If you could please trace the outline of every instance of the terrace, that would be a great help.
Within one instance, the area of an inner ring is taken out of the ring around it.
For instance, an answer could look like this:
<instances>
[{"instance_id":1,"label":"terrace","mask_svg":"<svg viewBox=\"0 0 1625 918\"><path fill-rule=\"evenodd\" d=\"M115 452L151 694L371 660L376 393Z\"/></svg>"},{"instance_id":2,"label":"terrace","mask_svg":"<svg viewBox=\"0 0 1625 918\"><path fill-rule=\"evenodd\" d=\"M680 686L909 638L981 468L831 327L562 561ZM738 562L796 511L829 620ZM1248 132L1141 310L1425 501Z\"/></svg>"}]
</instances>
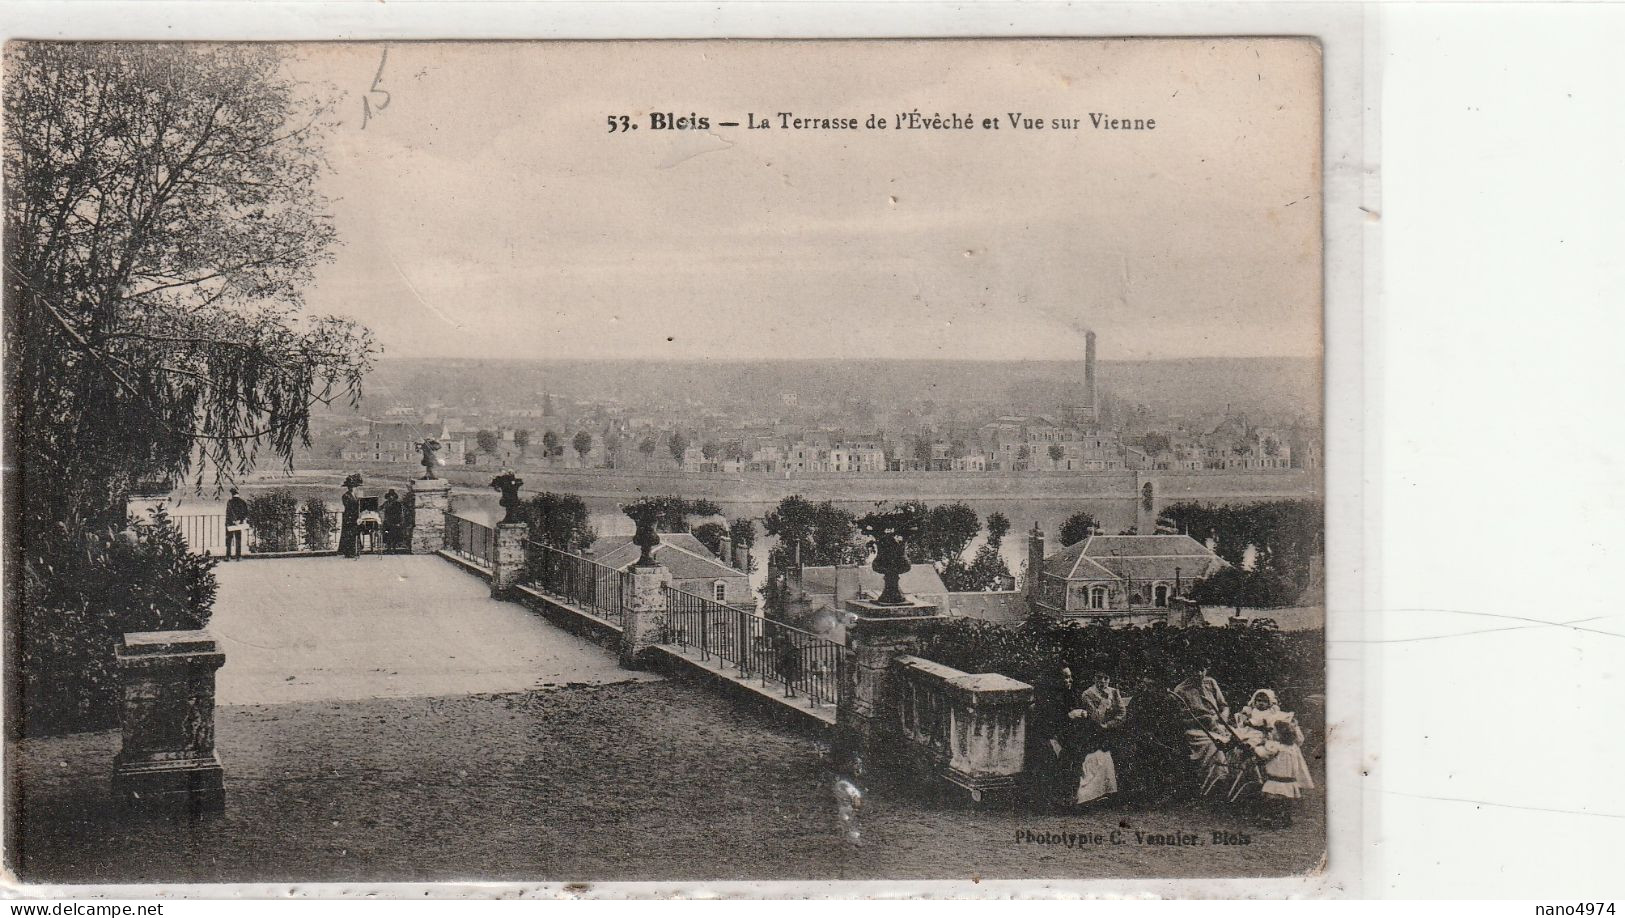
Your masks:
<instances>
[{"instance_id":1,"label":"terrace","mask_svg":"<svg viewBox=\"0 0 1625 918\"><path fill-rule=\"evenodd\" d=\"M217 745L227 773L225 813L193 823L131 817L112 803L106 789L119 731L27 740L17 746L20 875L31 882L207 882L867 879L1002 877L1259 876L1314 869L1325 830L1319 807L1290 830L1256 834L1248 846L1060 848L1011 842L1049 820L1015 800L979 807L942 787L897 775L868 773L858 808L833 767L829 740L840 660L791 630L779 634L753 615L668 589L667 622L653 648L655 671L622 669L614 650L631 618L627 576L577 556L533 550L509 600L493 599L490 582L501 540L461 521L448 528L438 554L281 557L223 566L212 630L227 658L218 676ZM1207 833L1250 831L1245 814L1190 804L1121 808L1066 817L1069 830L1108 833L1123 826ZM928 746L946 737L936 678L922 670L911 679L911 728Z\"/></svg>"}]
</instances>

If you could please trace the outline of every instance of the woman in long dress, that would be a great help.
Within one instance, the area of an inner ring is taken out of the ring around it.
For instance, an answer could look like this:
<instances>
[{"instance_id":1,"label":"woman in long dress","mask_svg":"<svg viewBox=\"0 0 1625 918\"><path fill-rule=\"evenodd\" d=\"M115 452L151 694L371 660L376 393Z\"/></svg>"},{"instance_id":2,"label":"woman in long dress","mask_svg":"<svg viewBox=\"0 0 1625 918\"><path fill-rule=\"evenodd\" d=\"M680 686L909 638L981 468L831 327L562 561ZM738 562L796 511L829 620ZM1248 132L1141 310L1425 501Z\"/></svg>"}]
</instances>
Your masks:
<instances>
[{"instance_id":1,"label":"woman in long dress","mask_svg":"<svg viewBox=\"0 0 1625 918\"><path fill-rule=\"evenodd\" d=\"M363 482L359 474L352 473L343 482L345 489L341 497L342 509L339 548L341 555L351 558L359 558L359 495L357 490Z\"/></svg>"},{"instance_id":2,"label":"woman in long dress","mask_svg":"<svg viewBox=\"0 0 1625 918\"><path fill-rule=\"evenodd\" d=\"M1104 798L1119 791L1114 751L1118 730L1127 715L1126 703L1117 689L1111 686L1109 676L1104 673L1096 673L1092 684L1080 697L1082 708L1072 714L1084 721L1086 742L1074 803L1081 805Z\"/></svg>"}]
</instances>

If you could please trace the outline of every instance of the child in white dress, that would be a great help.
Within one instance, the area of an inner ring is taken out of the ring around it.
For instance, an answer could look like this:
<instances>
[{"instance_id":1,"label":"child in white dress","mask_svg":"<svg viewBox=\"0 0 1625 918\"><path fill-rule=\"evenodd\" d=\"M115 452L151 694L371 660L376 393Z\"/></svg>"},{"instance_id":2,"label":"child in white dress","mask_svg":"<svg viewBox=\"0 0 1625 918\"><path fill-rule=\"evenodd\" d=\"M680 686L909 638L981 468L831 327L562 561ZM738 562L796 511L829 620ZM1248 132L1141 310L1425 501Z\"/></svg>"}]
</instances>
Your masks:
<instances>
[{"instance_id":1,"label":"child in white dress","mask_svg":"<svg viewBox=\"0 0 1625 918\"><path fill-rule=\"evenodd\" d=\"M1291 825L1294 801L1302 798L1305 792L1315 787L1301 748L1304 736L1293 714L1280 710L1272 691L1261 690L1253 696L1256 703L1261 695L1267 695L1268 706L1261 709L1251 705L1246 710L1246 726L1258 731L1263 740L1252 747L1260 762L1264 781L1261 792L1275 820L1284 825Z\"/></svg>"}]
</instances>

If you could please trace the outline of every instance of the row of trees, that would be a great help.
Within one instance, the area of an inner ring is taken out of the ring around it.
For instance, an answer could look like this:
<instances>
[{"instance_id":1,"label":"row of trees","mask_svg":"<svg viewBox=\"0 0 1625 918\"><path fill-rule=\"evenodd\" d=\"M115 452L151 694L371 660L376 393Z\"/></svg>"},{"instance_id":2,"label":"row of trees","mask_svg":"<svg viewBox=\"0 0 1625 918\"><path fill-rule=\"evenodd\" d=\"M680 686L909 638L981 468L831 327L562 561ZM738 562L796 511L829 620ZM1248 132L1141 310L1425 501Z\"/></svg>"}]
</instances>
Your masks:
<instances>
[{"instance_id":1,"label":"row of trees","mask_svg":"<svg viewBox=\"0 0 1625 918\"><path fill-rule=\"evenodd\" d=\"M911 500L898 506L914 516L919 534L907 545L909 560L916 564L932 564L952 592L1007 589L1013 579L999 551L1011 525L1005 515L995 512L987 518L988 539L967 562L963 555L982 530L982 521L974 510L961 502L934 506ZM770 560L774 566L857 564L868 558L869 548L858 532L857 514L830 501L814 503L797 494L783 499L764 519L763 530L779 539Z\"/></svg>"},{"instance_id":2,"label":"row of trees","mask_svg":"<svg viewBox=\"0 0 1625 918\"><path fill-rule=\"evenodd\" d=\"M475 438L476 452L495 457L500 452L500 438L496 431L481 429L476 432ZM542 434L543 457L562 456L564 447L557 433L549 429ZM590 454L594 444L593 435L585 431L578 431L572 439L571 446L583 460ZM523 455L528 451L532 433L526 428L514 431L513 439L514 447ZM468 456L471 465L475 460L475 453Z\"/></svg>"},{"instance_id":3,"label":"row of trees","mask_svg":"<svg viewBox=\"0 0 1625 918\"><path fill-rule=\"evenodd\" d=\"M1223 506L1186 502L1173 504L1162 511L1159 524L1209 544L1220 557L1237 567L1242 567L1250 547L1253 554L1251 569L1302 591L1310 585L1317 561L1323 551L1323 506L1316 500L1280 500L1237 506Z\"/></svg>"}]
</instances>

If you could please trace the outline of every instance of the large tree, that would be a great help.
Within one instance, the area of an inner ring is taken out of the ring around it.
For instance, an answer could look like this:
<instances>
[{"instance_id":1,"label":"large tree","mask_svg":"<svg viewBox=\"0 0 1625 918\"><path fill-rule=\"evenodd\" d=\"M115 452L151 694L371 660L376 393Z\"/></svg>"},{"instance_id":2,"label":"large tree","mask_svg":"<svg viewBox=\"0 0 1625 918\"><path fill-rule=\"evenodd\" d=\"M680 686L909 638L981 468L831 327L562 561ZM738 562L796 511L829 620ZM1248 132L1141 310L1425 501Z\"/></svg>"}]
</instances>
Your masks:
<instances>
[{"instance_id":1,"label":"large tree","mask_svg":"<svg viewBox=\"0 0 1625 918\"><path fill-rule=\"evenodd\" d=\"M91 721L110 708L110 650L120 631L196 626L208 616L209 591L169 597L174 609L156 623L123 615L98 584L152 594L179 572L198 579L172 549L181 542L162 535L138 537L129 567L110 578L124 552L107 534L124 525L125 497L141 481L211 483L216 488L251 470L265 453L289 468L296 449L310 447L309 418L314 404L357 400L376 351L367 331L344 319L302 315L302 292L336 238L328 202L319 191L323 138L331 127L329 99L290 78L274 45L22 44L7 48L5 93L5 401L17 463L18 524L9 531L23 568L22 667L34 677L50 669L69 674L60 688Z\"/></svg>"},{"instance_id":2,"label":"large tree","mask_svg":"<svg viewBox=\"0 0 1625 918\"><path fill-rule=\"evenodd\" d=\"M32 524L103 522L122 516L121 499L133 481L191 474L218 484L252 468L261 447L288 464L296 447L309 445L308 418L313 403L357 398L375 352L368 333L345 319L299 316L303 288L328 255L335 235L328 202L317 189L330 103L289 79L276 48L254 45L16 44L6 53L6 343L10 405L29 458L23 490L24 514Z\"/></svg>"},{"instance_id":3,"label":"large tree","mask_svg":"<svg viewBox=\"0 0 1625 918\"><path fill-rule=\"evenodd\" d=\"M802 565L828 565L838 563L854 563L862 559L866 548L859 543L855 514L828 501L816 504L799 495L792 495L785 498L763 518L764 532L776 537L779 543L769 561L778 566L791 566L798 558Z\"/></svg>"},{"instance_id":4,"label":"large tree","mask_svg":"<svg viewBox=\"0 0 1625 918\"><path fill-rule=\"evenodd\" d=\"M583 430L576 433L572 441L573 447L582 461L584 462L592 450L593 442L593 436L588 432Z\"/></svg>"}]
</instances>

